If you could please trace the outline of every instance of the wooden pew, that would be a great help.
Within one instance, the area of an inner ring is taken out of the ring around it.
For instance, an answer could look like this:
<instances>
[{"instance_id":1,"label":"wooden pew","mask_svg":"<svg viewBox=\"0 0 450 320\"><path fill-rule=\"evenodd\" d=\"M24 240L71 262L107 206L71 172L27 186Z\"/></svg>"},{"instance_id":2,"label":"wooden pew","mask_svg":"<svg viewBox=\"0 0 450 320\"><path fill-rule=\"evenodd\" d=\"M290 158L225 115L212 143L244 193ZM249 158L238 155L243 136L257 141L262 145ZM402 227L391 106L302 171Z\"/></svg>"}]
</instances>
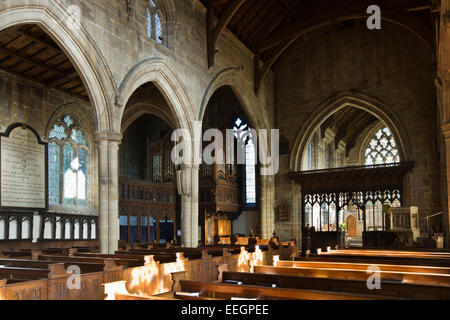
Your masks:
<instances>
[{"instance_id":1,"label":"wooden pew","mask_svg":"<svg viewBox=\"0 0 450 320\"><path fill-rule=\"evenodd\" d=\"M392 257L388 256L382 257L377 256L357 255L353 255L349 256L345 255L335 255L329 254L325 255L315 255L308 258L295 258L295 261L319 261L340 262L355 263L378 264L403 265L425 266L446 267L450 267L450 261L445 259L435 258L428 258L426 259L410 257Z\"/></svg>"},{"instance_id":2,"label":"wooden pew","mask_svg":"<svg viewBox=\"0 0 450 320\"><path fill-rule=\"evenodd\" d=\"M94 257L66 256L39 255L39 260L45 260L62 262L70 264L83 263L90 263L105 264L105 261L107 258ZM133 259L116 259L112 259L117 265L127 268L143 266L143 260Z\"/></svg>"},{"instance_id":3,"label":"wooden pew","mask_svg":"<svg viewBox=\"0 0 450 320\"><path fill-rule=\"evenodd\" d=\"M255 298L259 300L385 300L396 299L391 297L385 297L370 295L362 295L346 293L320 291L297 289L273 288L245 285L241 285L218 283L213 283L192 281L180 280L181 291L186 292L199 292L201 296L223 299L228 300L234 297Z\"/></svg>"},{"instance_id":4,"label":"wooden pew","mask_svg":"<svg viewBox=\"0 0 450 320\"><path fill-rule=\"evenodd\" d=\"M52 261L44 260L40 261L32 260L8 259L0 259L0 266L10 267L29 268L48 269L48 265L59 263L58 261ZM98 272L103 271L104 265L103 263L78 262L77 262L73 262L69 263L65 263L65 269L72 265L76 265L80 267L81 273L87 273Z\"/></svg>"},{"instance_id":5,"label":"wooden pew","mask_svg":"<svg viewBox=\"0 0 450 320\"><path fill-rule=\"evenodd\" d=\"M346 279L367 280L372 273L368 274L366 271L353 269L321 268L300 268L282 267L260 266L254 266L254 273L287 275L309 277L316 277L336 279ZM432 274L420 273L406 272L384 271L380 271L379 274L381 281L394 281L402 283L432 284L442 286L450 286L450 275L446 274Z\"/></svg>"},{"instance_id":6,"label":"wooden pew","mask_svg":"<svg viewBox=\"0 0 450 320\"><path fill-rule=\"evenodd\" d=\"M288 288L312 290L344 292L371 295L399 297L407 299L446 300L450 300L450 287L438 287L433 285L404 284L392 282L381 282L381 289L371 290L367 287L366 281L362 280L333 279L323 278L304 277L280 275L248 273L229 272L222 273L222 282L231 281L240 282L247 285L275 285L282 288Z\"/></svg>"},{"instance_id":7,"label":"wooden pew","mask_svg":"<svg viewBox=\"0 0 450 320\"><path fill-rule=\"evenodd\" d=\"M354 263L339 262L321 261L278 261L277 264L278 267L314 268L327 268L350 269L361 270L365 271L374 264ZM379 264L375 265L380 268L381 271L410 272L417 273L447 274L450 274L450 267L417 266L407 265L397 265Z\"/></svg>"},{"instance_id":8,"label":"wooden pew","mask_svg":"<svg viewBox=\"0 0 450 320\"><path fill-rule=\"evenodd\" d=\"M96 258L100 258L107 259L105 258L117 259L124 260L122 259L131 260L136 260L140 261L142 267L143 264L144 266L144 258L149 255L145 254L120 254L122 253L114 254L105 254L83 253L76 253L75 256L76 257ZM176 262L176 256L172 256L168 257L164 256L156 256L155 254L154 259L155 261L159 261L161 263L169 263Z\"/></svg>"},{"instance_id":9,"label":"wooden pew","mask_svg":"<svg viewBox=\"0 0 450 320\"><path fill-rule=\"evenodd\" d=\"M6 278L26 280L30 280L45 279L48 277L49 271L48 269L36 268L27 268L13 267L9 267L7 268L0 268L0 277Z\"/></svg>"},{"instance_id":10,"label":"wooden pew","mask_svg":"<svg viewBox=\"0 0 450 320\"><path fill-rule=\"evenodd\" d=\"M115 297L116 297L115 300L119 300L123 301L134 300L134 301L138 300L143 300L147 301L152 300L152 301L157 300L178 300L174 298L164 298L153 296L145 296L130 294L116 294Z\"/></svg>"},{"instance_id":11,"label":"wooden pew","mask_svg":"<svg viewBox=\"0 0 450 320\"><path fill-rule=\"evenodd\" d=\"M403 257L417 257L415 258L427 257L450 258L450 252L428 251L420 251L416 250L412 251L404 250L385 250L355 249L343 249L341 250L333 250L329 253L327 252L323 252L324 255L328 254L339 255L339 254L346 255L359 255L380 256Z\"/></svg>"}]
</instances>

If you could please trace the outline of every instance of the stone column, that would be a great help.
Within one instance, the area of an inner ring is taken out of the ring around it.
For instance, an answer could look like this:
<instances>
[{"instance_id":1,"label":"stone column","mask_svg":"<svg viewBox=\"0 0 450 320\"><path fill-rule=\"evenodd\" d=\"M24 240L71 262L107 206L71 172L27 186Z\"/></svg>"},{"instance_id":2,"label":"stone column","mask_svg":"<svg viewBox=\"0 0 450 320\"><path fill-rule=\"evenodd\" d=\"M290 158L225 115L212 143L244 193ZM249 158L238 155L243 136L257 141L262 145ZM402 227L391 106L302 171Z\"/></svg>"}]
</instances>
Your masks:
<instances>
[{"instance_id":1,"label":"stone column","mask_svg":"<svg viewBox=\"0 0 450 320\"><path fill-rule=\"evenodd\" d=\"M274 220L275 196L274 176L261 176L261 184L260 182L261 190L260 202L261 212L261 228L262 234L261 236L265 239L271 238L275 223Z\"/></svg>"},{"instance_id":2,"label":"stone column","mask_svg":"<svg viewBox=\"0 0 450 320\"><path fill-rule=\"evenodd\" d=\"M191 226L192 230L191 237L191 247L198 248L199 236L199 231L198 233L199 227L199 164L193 164L191 170Z\"/></svg>"},{"instance_id":3,"label":"stone column","mask_svg":"<svg viewBox=\"0 0 450 320\"><path fill-rule=\"evenodd\" d=\"M192 211L191 202L191 194L186 192L188 190L183 190L183 193L181 197L181 241L183 247L191 247L192 239L192 235L191 231L192 227L192 218L191 209ZM182 180L188 179L187 180L182 182L183 186L189 186L191 178L192 166L188 164L181 165L182 176Z\"/></svg>"},{"instance_id":4,"label":"stone column","mask_svg":"<svg viewBox=\"0 0 450 320\"><path fill-rule=\"evenodd\" d=\"M118 151L122 136L116 133L98 132L96 135L96 143L98 147L98 176L99 218L98 237L100 244L100 252L112 254L118 249L118 242L120 237L119 226L119 196L118 192L119 188Z\"/></svg>"},{"instance_id":5,"label":"stone column","mask_svg":"<svg viewBox=\"0 0 450 320\"><path fill-rule=\"evenodd\" d=\"M296 239L299 246L301 245L301 234L302 216L301 207L302 209L301 189L299 185L294 182L291 182L291 213L293 224L293 234L295 239Z\"/></svg>"}]
</instances>

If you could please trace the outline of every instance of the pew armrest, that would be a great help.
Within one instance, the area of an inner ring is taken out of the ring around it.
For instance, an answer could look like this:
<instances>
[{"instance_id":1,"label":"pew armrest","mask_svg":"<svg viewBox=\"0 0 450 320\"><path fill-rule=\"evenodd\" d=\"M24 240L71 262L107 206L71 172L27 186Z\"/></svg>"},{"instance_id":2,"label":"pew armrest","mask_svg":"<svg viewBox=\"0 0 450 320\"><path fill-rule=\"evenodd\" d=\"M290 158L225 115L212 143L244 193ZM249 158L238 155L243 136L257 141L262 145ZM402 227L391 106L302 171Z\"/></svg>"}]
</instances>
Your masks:
<instances>
[{"instance_id":1,"label":"pew armrest","mask_svg":"<svg viewBox=\"0 0 450 320\"><path fill-rule=\"evenodd\" d=\"M187 272L185 271L179 271L177 272L172 272L171 275L171 279L173 282L172 288L172 292L182 291L181 290L181 286L180 281L185 280L187 280Z\"/></svg>"}]
</instances>

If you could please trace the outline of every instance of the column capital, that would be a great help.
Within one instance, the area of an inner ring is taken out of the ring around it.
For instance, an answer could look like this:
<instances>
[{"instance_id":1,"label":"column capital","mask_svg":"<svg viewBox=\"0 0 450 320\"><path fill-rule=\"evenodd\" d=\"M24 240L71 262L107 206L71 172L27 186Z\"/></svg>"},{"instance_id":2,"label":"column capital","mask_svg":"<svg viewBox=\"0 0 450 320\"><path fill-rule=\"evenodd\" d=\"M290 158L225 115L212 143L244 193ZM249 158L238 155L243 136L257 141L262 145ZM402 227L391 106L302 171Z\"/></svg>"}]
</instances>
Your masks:
<instances>
[{"instance_id":1,"label":"column capital","mask_svg":"<svg viewBox=\"0 0 450 320\"><path fill-rule=\"evenodd\" d=\"M121 143L123 137L121 133L104 131L98 131L96 132L95 133L95 142L98 144L102 142L115 142L119 144Z\"/></svg>"}]
</instances>

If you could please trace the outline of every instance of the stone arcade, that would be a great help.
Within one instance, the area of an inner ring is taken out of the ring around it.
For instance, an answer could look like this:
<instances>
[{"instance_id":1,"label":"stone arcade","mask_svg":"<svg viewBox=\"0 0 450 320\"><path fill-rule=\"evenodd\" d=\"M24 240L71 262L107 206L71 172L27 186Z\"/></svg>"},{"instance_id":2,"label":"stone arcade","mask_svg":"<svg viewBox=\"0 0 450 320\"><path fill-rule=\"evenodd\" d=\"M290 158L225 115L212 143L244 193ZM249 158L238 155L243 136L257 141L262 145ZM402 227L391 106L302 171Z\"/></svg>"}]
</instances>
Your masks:
<instances>
[{"instance_id":1,"label":"stone arcade","mask_svg":"<svg viewBox=\"0 0 450 320\"><path fill-rule=\"evenodd\" d=\"M306 271L295 277L332 277L337 284L351 276L362 282L360 264L383 261L382 280L393 276L424 288L431 298L430 284L445 282L450 237L450 39L449 21L450 0L374 0L369 9L364 1L242 0L0 0L0 266L0 299L49 299L104 298L100 285L110 283L118 299L136 299L166 293L165 298L183 299L176 292L203 292L209 299L290 297L314 299L321 296L307 290L323 290L323 298L367 299L364 287L354 296L322 287L320 280L287 280L299 266L287 265L288 260L299 264L306 255L323 266L318 268L304 260ZM82 289L64 290L64 269L71 263L80 267ZM200 150L218 159L241 158L242 162L196 162ZM179 163L173 161L174 146L180 142L189 147ZM210 148L221 138L234 141L233 151ZM259 142L266 139L268 143L264 150L271 162L261 161ZM198 139L172 139L179 129ZM392 285L392 291L411 299L405 287ZM341 258L350 270L332 271ZM422 278L411 277L420 267L430 271ZM40 279L40 287L27 288L27 281ZM284 286L272 287L276 275ZM248 288L249 296L243 297L240 285ZM444 288L438 297L449 298ZM246 279L239 273L253 271ZM267 285L254 290L254 283ZM218 279L228 283L212 283Z\"/></svg>"}]
</instances>

